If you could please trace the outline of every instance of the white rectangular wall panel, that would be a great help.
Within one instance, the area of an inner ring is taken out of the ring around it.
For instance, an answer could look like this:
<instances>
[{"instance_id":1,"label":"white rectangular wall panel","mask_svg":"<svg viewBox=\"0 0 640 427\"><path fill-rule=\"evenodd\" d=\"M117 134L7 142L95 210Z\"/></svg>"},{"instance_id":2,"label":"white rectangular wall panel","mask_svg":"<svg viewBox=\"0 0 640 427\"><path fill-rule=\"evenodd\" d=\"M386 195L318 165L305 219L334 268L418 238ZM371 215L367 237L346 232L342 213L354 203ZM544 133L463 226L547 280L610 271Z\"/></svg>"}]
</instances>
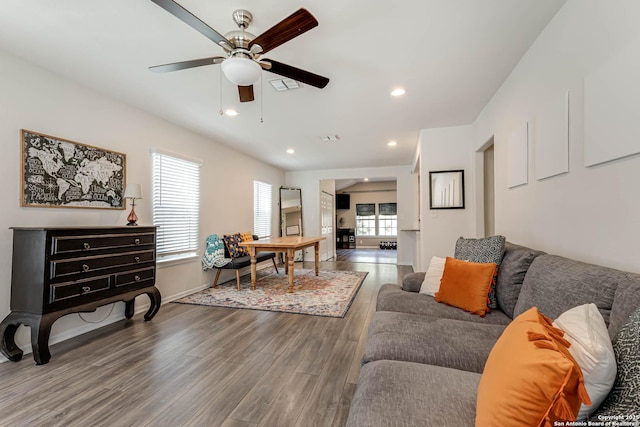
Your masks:
<instances>
[{"instance_id":1,"label":"white rectangular wall panel","mask_svg":"<svg viewBox=\"0 0 640 427\"><path fill-rule=\"evenodd\" d=\"M568 172L569 170L569 130L568 126L569 98L569 92L565 92L551 97L540 109L536 115L535 150L535 174L537 181Z\"/></svg>"},{"instance_id":2,"label":"white rectangular wall panel","mask_svg":"<svg viewBox=\"0 0 640 427\"><path fill-rule=\"evenodd\" d=\"M511 188L526 184L528 183L528 123L523 121L509 136L507 142L507 187Z\"/></svg>"},{"instance_id":3,"label":"white rectangular wall panel","mask_svg":"<svg viewBox=\"0 0 640 427\"><path fill-rule=\"evenodd\" d=\"M640 42L635 42L618 52L601 66L585 77L584 83L585 97L585 133L584 162L585 166L591 166L640 153Z\"/></svg>"}]
</instances>

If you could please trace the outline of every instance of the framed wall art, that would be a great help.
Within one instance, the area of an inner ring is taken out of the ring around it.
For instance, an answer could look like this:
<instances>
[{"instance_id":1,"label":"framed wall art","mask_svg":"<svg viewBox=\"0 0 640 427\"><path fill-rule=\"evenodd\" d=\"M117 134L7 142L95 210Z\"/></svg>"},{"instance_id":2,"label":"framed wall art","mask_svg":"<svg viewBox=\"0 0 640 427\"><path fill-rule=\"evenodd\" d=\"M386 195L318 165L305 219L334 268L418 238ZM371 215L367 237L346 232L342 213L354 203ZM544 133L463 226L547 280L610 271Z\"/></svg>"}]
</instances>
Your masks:
<instances>
[{"instance_id":1,"label":"framed wall art","mask_svg":"<svg viewBox=\"0 0 640 427\"><path fill-rule=\"evenodd\" d=\"M79 208L124 209L125 169L126 158L125 154L107 150L23 129L21 133L21 176L21 206L30 207L60 207Z\"/></svg>"},{"instance_id":2,"label":"framed wall art","mask_svg":"<svg viewBox=\"0 0 640 427\"><path fill-rule=\"evenodd\" d=\"M430 182L430 209L464 209L465 205L464 198L464 170L449 170L447 171L433 171L429 172Z\"/></svg>"}]
</instances>

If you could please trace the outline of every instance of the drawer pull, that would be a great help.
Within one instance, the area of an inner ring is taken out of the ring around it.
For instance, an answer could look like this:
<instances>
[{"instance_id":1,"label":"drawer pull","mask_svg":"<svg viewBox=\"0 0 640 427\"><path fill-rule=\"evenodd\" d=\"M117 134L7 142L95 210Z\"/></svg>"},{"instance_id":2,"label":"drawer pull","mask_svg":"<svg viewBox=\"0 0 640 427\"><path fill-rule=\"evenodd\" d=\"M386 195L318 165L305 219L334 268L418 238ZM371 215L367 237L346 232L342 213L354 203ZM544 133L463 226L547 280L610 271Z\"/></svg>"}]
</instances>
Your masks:
<instances>
[{"instance_id":1,"label":"drawer pull","mask_svg":"<svg viewBox=\"0 0 640 427\"><path fill-rule=\"evenodd\" d=\"M136 282L139 282L141 279L142 278L138 275L135 275L134 278Z\"/></svg>"},{"instance_id":2,"label":"drawer pull","mask_svg":"<svg viewBox=\"0 0 640 427\"><path fill-rule=\"evenodd\" d=\"M134 259L135 262L138 263L140 262L140 258L139 256L135 256Z\"/></svg>"},{"instance_id":3,"label":"drawer pull","mask_svg":"<svg viewBox=\"0 0 640 427\"><path fill-rule=\"evenodd\" d=\"M88 272L90 270L90 266L86 264L83 264L82 267L82 269L84 272Z\"/></svg>"},{"instance_id":4,"label":"drawer pull","mask_svg":"<svg viewBox=\"0 0 640 427\"><path fill-rule=\"evenodd\" d=\"M134 241L135 244L138 245L139 245L141 241L140 240L139 238L136 238Z\"/></svg>"},{"instance_id":5,"label":"drawer pull","mask_svg":"<svg viewBox=\"0 0 640 427\"><path fill-rule=\"evenodd\" d=\"M83 293L87 293L90 292L91 288L87 286L83 286L82 289Z\"/></svg>"},{"instance_id":6,"label":"drawer pull","mask_svg":"<svg viewBox=\"0 0 640 427\"><path fill-rule=\"evenodd\" d=\"M84 250L89 250L91 247L89 243L85 242L84 244L83 242L83 246Z\"/></svg>"}]
</instances>

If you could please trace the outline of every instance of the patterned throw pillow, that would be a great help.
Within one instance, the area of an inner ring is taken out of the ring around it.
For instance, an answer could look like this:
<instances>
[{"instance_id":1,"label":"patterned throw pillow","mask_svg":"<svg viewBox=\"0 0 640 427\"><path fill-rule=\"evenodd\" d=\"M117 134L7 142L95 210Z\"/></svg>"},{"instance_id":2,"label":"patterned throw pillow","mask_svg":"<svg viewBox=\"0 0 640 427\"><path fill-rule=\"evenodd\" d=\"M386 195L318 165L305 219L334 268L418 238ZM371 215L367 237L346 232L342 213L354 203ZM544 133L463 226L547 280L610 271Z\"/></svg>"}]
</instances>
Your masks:
<instances>
[{"instance_id":1,"label":"patterned throw pillow","mask_svg":"<svg viewBox=\"0 0 640 427\"><path fill-rule=\"evenodd\" d=\"M603 416L609 416L625 414L640 415L640 307L630 317L628 321L620 330L612 342L617 364L617 375L612 390L592 418L596 420Z\"/></svg>"},{"instance_id":2,"label":"patterned throw pillow","mask_svg":"<svg viewBox=\"0 0 640 427\"><path fill-rule=\"evenodd\" d=\"M240 233L241 240L244 242L245 241L253 241L253 234L250 232L243 232L245 233Z\"/></svg>"},{"instance_id":3,"label":"patterned throw pillow","mask_svg":"<svg viewBox=\"0 0 640 427\"><path fill-rule=\"evenodd\" d=\"M248 255L249 254L246 249L242 246L237 244L242 241L239 233L231 235L224 235L223 238L228 251L232 258L236 258Z\"/></svg>"},{"instance_id":4,"label":"patterned throw pillow","mask_svg":"<svg viewBox=\"0 0 640 427\"><path fill-rule=\"evenodd\" d=\"M457 259L480 263L495 263L499 266L504 254L505 242L506 240L504 236L499 235L477 239L460 237L457 241L455 247L455 258ZM497 305L495 288L496 278L494 278L489 294L489 300L488 307L491 309L496 309Z\"/></svg>"}]
</instances>

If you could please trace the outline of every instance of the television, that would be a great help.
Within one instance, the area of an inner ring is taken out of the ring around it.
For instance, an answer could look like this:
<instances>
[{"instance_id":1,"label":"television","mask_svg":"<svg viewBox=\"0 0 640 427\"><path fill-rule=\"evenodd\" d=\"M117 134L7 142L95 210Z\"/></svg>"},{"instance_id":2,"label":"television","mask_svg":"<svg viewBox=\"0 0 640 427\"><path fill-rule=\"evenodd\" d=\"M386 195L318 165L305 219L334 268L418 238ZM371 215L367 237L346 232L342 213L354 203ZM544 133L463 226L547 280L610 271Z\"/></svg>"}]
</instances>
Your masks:
<instances>
[{"instance_id":1,"label":"television","mask_svg":"<svg viewBox=\"0 0 640 427\"><path fill-rule=\"evenodd\" d=\"M336 194L336 209L339 210L349 210L350 208L350 195L348 194Z\"/></svg>"}]
</instances>

